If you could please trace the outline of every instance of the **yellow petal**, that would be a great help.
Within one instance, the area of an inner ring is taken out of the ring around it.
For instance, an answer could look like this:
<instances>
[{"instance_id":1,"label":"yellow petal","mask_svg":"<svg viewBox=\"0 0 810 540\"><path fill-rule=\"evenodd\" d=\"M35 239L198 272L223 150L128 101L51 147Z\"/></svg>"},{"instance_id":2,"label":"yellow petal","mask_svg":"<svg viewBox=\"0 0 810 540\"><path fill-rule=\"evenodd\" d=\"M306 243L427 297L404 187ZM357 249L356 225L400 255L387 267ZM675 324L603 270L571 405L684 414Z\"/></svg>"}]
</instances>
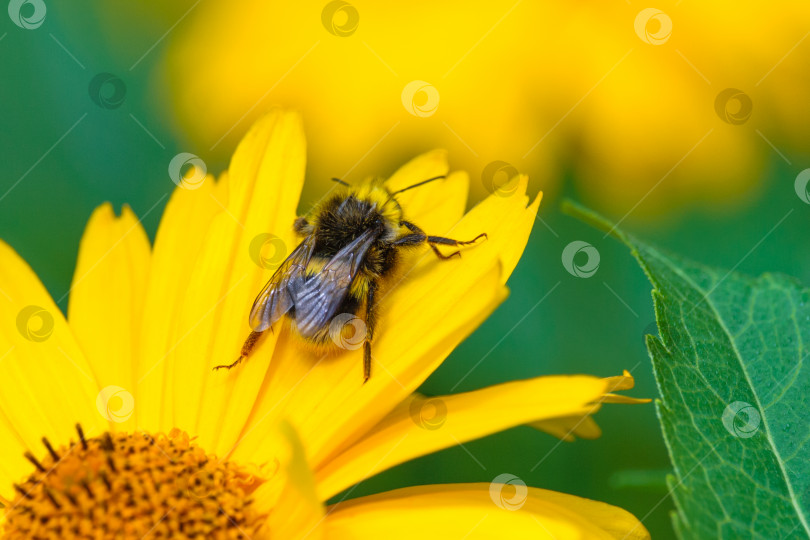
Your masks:
<instances>
[{"instance_id":1,"label":"yellow petal","mask_svg":"<svg viewBox=\"0 0 810 540\"><path fill-rule=\"evenodd\" d=\"M325 508L316 494L315 481L307 461L303 445L292 427L287 423L280 423L265 430L265 438L272 439L275 446L274 457L277 463L277 474L266 483L259 487L253 495L255 508L257 512L269 511L269 517L259 531L257 540L264 538L271 539L279 538L290 539L306 538L316 540L323 537L323 522Z\"/></svg>"},{"instance_id":2,"label":"yellow petal","mask_svg":"<svg viewBox=\"0 0 810 540\"><path fill-rule=\"evenodd\" d=\"M174 426L173 403L173 387L168 377L173 374L174 351L183 337L175 332L176 319L186 299L186 291L189 274L195 266L211 221L221 210L224 203L219 200L222 185L216 185L213 176L208 176L195 190L176 188L168 203L160 222L150 264L148 287L144 304L138 360L135 367L135 382L138 399L136 414L138 428L153 431L168 431Z\"/></svg>"},{"instance_id":3,"label":"yellow petal","mask_svg":"<svg viewBox=\"0 0 810 540\"><path fill-rule=\"evenodd\" d=\"M591 416L598 411L602 403L641 404L650 402L650 399L640 399L611 393L611 391L632 389L634 385L634 379L628 371L624 370L623 375L602 379L605 383L605 393L592 403L564 418L556 418L530 423L532 427L551 434L566 441L573 441L575 436L588 439L594 439L601 435L600 429Z\"/></svg>"},{"instance_id":4,"label":"yellow petal","mask_svg":"<svg viewBox=\"0 0 810 540\"><path fill-rule=\"evenodd\" d=\"M380 321L372 347L373 375L368 384L362 385L362 349L327 355L312 353L281 332L284 345L277 348L256 406L245 429L245 434L254 439L261 423L276 414L288 416L307 446L311 462L316 466L363 435L429 376L452 350L481 320L503 296L504 269L511 270L513 263L502 259L502 254L523 249L539 200L527 207L526 178L519 178L509 197L492 196L472 210L451 228L453 238L467 240L485 231L490 238L464 250L461 258L442 261L426 248L411 254L400 273L381 296ZM240 456L245 459L259 451L261 441L242 440ZM436 230L433 234L446 234L448 230Z\"/></svg>"},{"instance_id":5,"label":"yellow petal","mask_svg":"<svg viewBox=\"0 0 810 540\"><path fill-rule=\"evenodd\" d=\"M4 441L0 448L0 503L7 505L6 501L13 499L14 495L13 483L18 482L27 474L32 471L32 465L24 456L27 446L17 433L12 425L1 411L0 414L0 441Z\"/></svg>"},{"instance_id":6,"label":"yellow petal","mask_svg":"<svg viewBox=\"0 0 810 540\"><path fill-rule=\"evenodd\" d=\"M535 207L535 212L523 212L521 215L522 222L517 223L515 229L515 237L511 243L506 246L501 256L503 268L504 283L513 272L523 254L524 249L527 243L535 221L537 220L537 209L543 197L543 192L539 192L533 204ZM515 188L528 183L528 177L522 175L513 180ZM505 185L504 189L508 189L513 183Z\"/></svg>"},{"instance_id":7,"label":"yellow petal","mask_svg":"<svg viewBox=\"0 0 810 540\"><path fill-rule=\"evenodd\" d=\"M566 417L576 413L600 397L606 388L605 380L589 376L549 376L502 384L466 393L428 398L417 395L411 397L398 406L365 436L337 457L329 460L317 473L319 493L323 500L364 479L405 461L528 422Z\"/></svg>"},{"instance_id":8,"label":"yellow petal","mask_svg":"<svg viewBox=\"0 0 810 540\"><path fill-rule=\"evenodd\" d=\"M573 415L530 423L529 425L534 428L543 431L563 440L569 442L573 441L577 436L586 439L595 439L601 436L601 430L594 420L589 416L598 411L599 405L588 405Z\"/></svg>"},{"instance_id":9,"label":"yellow petal","mask_svg":"<svg viewBox=\"0 0 810 540\"><path fill-rule=\"evenodd\" d=\"M387 180L386 185L392 191L403 189L422 181L442 175L447 175L446 179L437 180L404 192L396 197L404 210L404 218L416 224L428 234L438 234L437 231L447 231L463 217L469 188L469 180L465 172L455 172L448 175L447 152L443 150L436 150L417 157L401 167Z\"/></svg>"},{"instance_id":10,"label":"yellow petal","mask_svg":"<svg viewBox=\"0 0 810 540\"><path fill-rule=\"evenodd\" d=\"M622 375L605 378L608 383L608 392L620 391L621 390L632 389L634 385L634 379L628 370L624 370Z\"/></svg>"},{"instance_id":11,"label":"yellow petal","mask_svg":"<svg viewBox=\"0 0 810 540\"><path fill-rule=\"evenodd\" d=\"M546 538L559 540L594 538L605 539L624 538L641 540L649 538L649 534L635 517L623 510L603 503L545 490L498 484L455 484L412 487L339 503L329 508L326 520L327 538L335 539L389 538L393 539L432 538L500 538L529 539Z\"/></svg>"},{"instance_id":12,"label":"yellow petal","mask_svg":"<svg viewBox=\"0 0 810 540\"><path fill-rule=\"evenodd\" d=\"M466 201L469 189L469 179L467 173L462 171L458 171L449 174L446 179L414 189L414 193L424 197L423 201L415 200L411 203L402 203L405 210L405 219L416 224L429 235L435 235L439 231L449 231L464 215ZM403 198L411 192L403 193Z\"/></svg>"},{"instance_id":13,"label":"yellow petal","mask_svg":"<svg viewBox=\"0 0 810 540\"><path fill-rule=\"evenodd\" d=\"M32 466L20 457L23 451L28 448L38 457L45 452L40 437L47 437L54 445L65 444L76 437L75 424L80 422L89 436L98 435L109 426L96 407L98 388L93 372L62 314L30 267L4 242L0 241L0 306L0 373L0 441L0 459L3 463L3 474L15 481L31 472ZM11 497L11 483L1 482L0 495Z\"/></svg>"},{"instance_id":14,"label":"yellow petal","mask_svg":"<svg viewBox=\"0 0 810 540\"><path fill-rule=\"evenodd\" d=\"M140 331L150 256L150 244L143 228L131 209L125 205L120 218L115 217L111 204L107 203L95 209L87 225L82 239L69 297L68 321L93 370L100 389L104 389L102 400L104 409L116 427L127 431L135 426L134 415L140 401L135 394L134 367L140 345Z\"/></svg>"},{"instance_id":15,"label":"yellow petal","mask_svg":"<svg viewBox=\"0 0 810 540\"><path fill-rule=\"evenodd\" d=\"M248 314L254 298L274 270L258 265L251 250L258 235L275 234L290 252L295 245L291 229L304 177L305 145L300 116L275 110L253 127L239 146L229 168L227 206L212 219L200 255L188 274L188 287L172 339L178 344L174 352L172 383L175 420L178 426L197 434L201 445L220 455L226 455L235 443L262 383L278 334L267 333L248 361L233 371L211 371L215 365L232 363L237 357L242 343L249 333Z\"/></svg>"}]
</instances>

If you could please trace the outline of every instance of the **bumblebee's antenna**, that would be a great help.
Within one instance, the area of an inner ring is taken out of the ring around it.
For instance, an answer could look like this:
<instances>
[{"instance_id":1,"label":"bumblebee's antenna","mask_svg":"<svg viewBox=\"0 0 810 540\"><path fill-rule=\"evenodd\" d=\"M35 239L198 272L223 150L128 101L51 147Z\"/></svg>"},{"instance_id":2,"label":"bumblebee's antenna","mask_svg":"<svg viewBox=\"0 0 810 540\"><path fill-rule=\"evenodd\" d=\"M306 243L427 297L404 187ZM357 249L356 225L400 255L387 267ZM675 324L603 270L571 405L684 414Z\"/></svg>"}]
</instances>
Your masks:
<instances>
[{"instance_id":1,"label":"bumblebee's antenna","mask_svg":"<svg viewBox=\"0 0 810 540\"><path fill-rule=\"evenodd\" d=\"M332 178L331 180L334 182L341 184L348 187L351 185L341 179L337 178Z\"/></svg>"},{"instance_id":2,"label":"bumblebee's antenna","mask_svg":"<svg viewBox=\"0 0 810 540\"><path fill-rule=\"evenodd\" d=\"M437 180L446 178L446 175L441 175L417 183L391 193L391 196L393 196L403 192L423 185Z\"/></svg>"}]
</instances>

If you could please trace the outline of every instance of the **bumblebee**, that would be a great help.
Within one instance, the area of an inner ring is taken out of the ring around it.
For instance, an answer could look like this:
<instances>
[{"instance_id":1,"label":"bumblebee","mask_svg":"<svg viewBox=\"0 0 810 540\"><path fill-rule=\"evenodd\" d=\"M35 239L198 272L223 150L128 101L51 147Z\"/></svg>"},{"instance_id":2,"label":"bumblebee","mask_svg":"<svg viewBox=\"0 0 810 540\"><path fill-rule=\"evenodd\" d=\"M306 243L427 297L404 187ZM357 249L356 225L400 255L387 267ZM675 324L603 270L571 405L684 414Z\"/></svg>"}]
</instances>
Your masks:
<instances>
[{"instance_id":1,"label":"bumblebee","mask_svg":"<svg viewBox=\"0 0 810 540\"><path fill-rule=\"evenodd\" d=\"M333 320L346 314L357 318L362 311L366 335L361 336L364 349L363 382L367 382L371 374L371 346L377 321L378 298L381 286L395 273L402 250L427 244L439 258L445 260L461 254L458 250L445 255L436 246L465 246L487 236L483 233L468 241L428 235L416 225L406 220L397 198L400 193L443 178L438 176L396 191L390 191L381 180L371 180L355 186L338 179L332 179L341 185L340 190L326 198L306 215L296 219L292 229L303 239L277 269L254 301L249 317L252 330L243 345L238 359L231 364L218 366L213 369L232 368L248 357L261 335L284 317L289 319L292 330L306 341L319 346L334 347L336 343Z\"/></svg>"}]
</instances>

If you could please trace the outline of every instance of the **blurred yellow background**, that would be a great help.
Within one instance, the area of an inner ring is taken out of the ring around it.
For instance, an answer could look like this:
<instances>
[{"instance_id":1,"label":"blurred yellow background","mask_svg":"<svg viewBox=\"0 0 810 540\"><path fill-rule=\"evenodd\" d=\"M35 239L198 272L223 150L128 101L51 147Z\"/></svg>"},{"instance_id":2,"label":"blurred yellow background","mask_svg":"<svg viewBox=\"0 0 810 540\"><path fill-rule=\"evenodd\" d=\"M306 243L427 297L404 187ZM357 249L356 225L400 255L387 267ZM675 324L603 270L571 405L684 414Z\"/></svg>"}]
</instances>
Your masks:
<instances>
[{"instance_id":1,"label":"blurred yellow background","mask_svg":"<svg viewBox=\"0 0 810 540\"><path fill-rule=\"evenodd\" d=\"M310 176L326 183L328 177L385 174L411 154L436 147L448 148L455 167L471 171L479 199L492 181L481 177L488 163L501 160L530 175L533 188L553 193L567 172L575 177L584 200L614 213L650 216L688 203L717 205L752 197L769 156L781 154L788 162L808 123L807 109L800 106L810 91L810 46L801 46L810 28L810 3L785 1L778 6L725 2L663 2L654 9L628 1L598 2L460 2L396 1L384 3L325 1L269 2L254 0L237 3L201 2L180 13L165 7L142 8L144 16L162 24L185 20L167 35L166 56L154 69L155 95L178 130L201 154L226 155L253 119L274 104L296 107L304 113L310 145ZM728 88L741 90L734 97L720 95ZM129 16L110 9L109 17ZM160 94L171 87L169 100Z\"/></svg>"}]
</instances>

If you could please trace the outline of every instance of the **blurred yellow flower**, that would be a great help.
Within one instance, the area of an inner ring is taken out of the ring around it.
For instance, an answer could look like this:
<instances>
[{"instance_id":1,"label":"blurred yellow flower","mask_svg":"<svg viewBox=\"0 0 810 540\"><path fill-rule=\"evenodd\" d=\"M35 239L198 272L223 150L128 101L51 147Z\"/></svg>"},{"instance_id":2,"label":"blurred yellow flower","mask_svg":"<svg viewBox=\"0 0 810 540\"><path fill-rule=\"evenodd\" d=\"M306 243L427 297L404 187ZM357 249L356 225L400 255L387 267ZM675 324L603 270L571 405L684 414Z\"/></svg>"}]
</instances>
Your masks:
<instances>
[{"instance_id":1,"label":"blurred yellow flower","mask_svg":"<svg viewBox=\"0 0 810 540\"><path fill-rule=\"evenodd\" d=\"M666 2L654 9L627 2L431 2L416 0L376 3L317 0L281 3L252 0L235 5L219 2L199 3L168 36L168 55L158 70L159 89L172 93L165 105L199 154L209 158L223 154L243 127L272 104L298 107L314 130L309 138L315 162L309 171L321 182L332 176L356 177L387 169L407 155L437 146L451 149L457 165L473 172L473 196L477 199L516 170L531 173L537 186L553 193L564 172L574 172L583 200L616 214L652 215L668 207L752 198L768 159L785 159L802 147L808 108L810 44L805 40L810 23L810 4L796 0L775 5L722 2Z\"/></svg>"},{"instance_id":2,"label":"blurred yellow flower","mask_svg":"<svg viewBox=\"0 0 810 540\"><path fill-rule=\"evenodd\" d=\"M408 216L430 231L464 234L485 229L490 238L458 259L438 261L423 250L404 262L408 277L381 301L385 317L375 338L375 375L365 386L360 375L361 349L321 358L281 329L262 340L248 361L230 372L213 371L211 367L231 360L249 329L246 314L254 295L273 270L255 249L255 239L273 231L286 247L293 241L291 228L304 178L305 148L300 117L276 112L260 120L239 145L229 168L216 182L210 175L179 185L166 208L153 248L132 211L126 207L118 218L106 204L93 213L82 241L66 321L36 276L11 248L0 242L0 280L8 305L0 313L0 500L4 507L0 521L3 538L139 537L272 538L318 538L491 537L507 530L516 538L648 538L645 528L629 513L605 504L533 488L506 474L490 483L414 487L325 506L325 502L363 479L407 460L517 425L528 424L565 439L600 435L591 415L605 402L636 402L611 392L633 387L632 377L553 376L517 381L456 395L427 398L412 393L443 360L506 296L505 282L522 255L541 197L528 204L525 176L464 214L469 179L458 171L399 198ZM409 162L388 180L393 189L448 172L445 153L434 151Z\"/></svg>"}]
</instances>

